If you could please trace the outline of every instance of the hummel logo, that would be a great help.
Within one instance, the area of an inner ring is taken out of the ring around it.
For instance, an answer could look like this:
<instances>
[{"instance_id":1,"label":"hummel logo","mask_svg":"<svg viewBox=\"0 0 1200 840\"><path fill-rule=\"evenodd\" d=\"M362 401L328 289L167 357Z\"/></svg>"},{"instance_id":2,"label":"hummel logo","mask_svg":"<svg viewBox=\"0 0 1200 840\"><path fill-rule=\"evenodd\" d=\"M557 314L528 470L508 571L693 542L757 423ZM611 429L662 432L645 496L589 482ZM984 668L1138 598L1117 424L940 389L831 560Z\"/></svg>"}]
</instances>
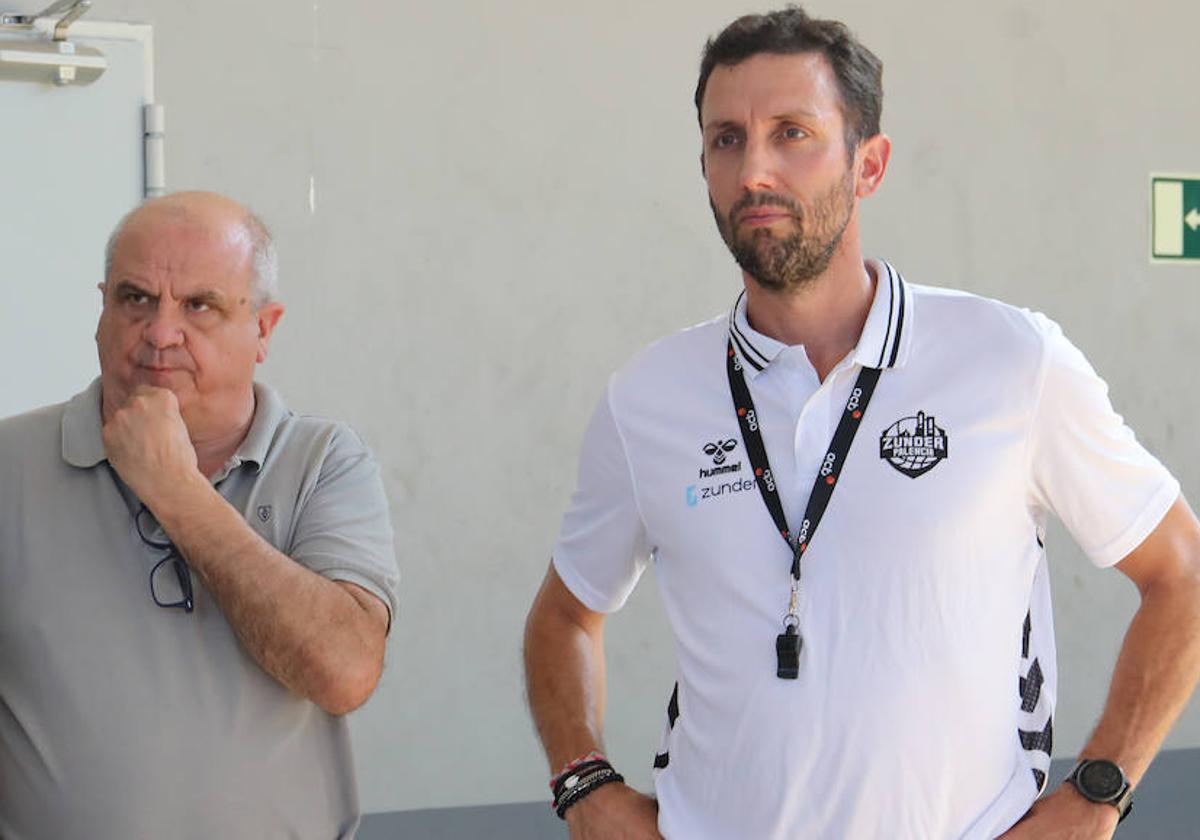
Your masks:
<instances>
[{"instance_id":1,"label":"hummel logo","mask_svg":"<svg viewBox=\"0 0 1200 840\"><path fill-rule=\"evenodd\" d=\"M707 443L701 448L704 454L711 457L713 466L707 468L701 467L698 472L699 479L704 479L719 475L741 471L742 465L740 461L727 463L727 454L735 450L739 442L734 438L729 438Z\"/></svg>"},{"instance_id":2,"label":"hummel logo","mask_svg":"<svg viewBox=\"0 0 1200 840\"><path fill-rule=\"evenodd\" d=\"M731 438L722 441L718 441L714 443L707 443L703 448L703 452L707 455L712 456L713 464L720 465L726 460L726 453L730 452L736 448L737 444L736 439Z\"/></svg>"}]
</instances>

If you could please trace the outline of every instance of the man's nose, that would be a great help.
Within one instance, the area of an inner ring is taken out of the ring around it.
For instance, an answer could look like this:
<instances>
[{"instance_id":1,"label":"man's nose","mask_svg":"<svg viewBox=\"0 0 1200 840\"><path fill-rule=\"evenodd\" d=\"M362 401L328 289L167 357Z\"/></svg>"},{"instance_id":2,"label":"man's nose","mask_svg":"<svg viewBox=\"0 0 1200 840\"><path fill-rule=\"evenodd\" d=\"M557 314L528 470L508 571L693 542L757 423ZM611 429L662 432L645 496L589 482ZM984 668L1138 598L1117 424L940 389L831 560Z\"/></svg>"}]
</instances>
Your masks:
<instances>
[{"instance_id":1,"label":"man's nose","mask_svg":"<svg viewBox=\"0 0 1200 840\"><path fill-rule=\"evenodd\" d=\"M143 328L143 340L148 344L157 349L165 348L182 344L184 339L183 324L181 316L174 308L160 303L144 323Z\"/></svg>"},{"instance_id":2,"label":"man's nose","mask_svg":"<svg viewBox=\"0 0 1200 840\"><path fill-rule=\"evenodd\" d=\"M748 138L745 143L739 174L739 186L746 192L752 193L767 190L773 190L776 185L775 162L769 143L762 139Z\"/></svg>"}]
</instances>

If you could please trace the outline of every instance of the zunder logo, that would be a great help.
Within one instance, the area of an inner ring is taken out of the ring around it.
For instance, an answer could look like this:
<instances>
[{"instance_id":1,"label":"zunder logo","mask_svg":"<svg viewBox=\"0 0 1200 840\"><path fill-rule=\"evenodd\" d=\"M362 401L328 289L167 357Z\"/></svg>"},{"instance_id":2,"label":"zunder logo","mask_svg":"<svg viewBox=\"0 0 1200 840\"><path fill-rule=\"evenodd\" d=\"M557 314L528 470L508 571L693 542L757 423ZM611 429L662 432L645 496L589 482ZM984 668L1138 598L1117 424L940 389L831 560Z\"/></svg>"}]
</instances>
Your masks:
<instances>
[{"instance_id":1,"label":"zunder logo","mask_svg":"<svg viewBox=\"0 0 1200 840\"><path fill-rule=\"evenodd\" d=\"M919 477L930 470L948 456L948 437L944 429L938 427L933 416L919 411L916 416L905 417L895 422L882 433L880 440L880 457L886 460L898 471L912 478Z\"/></svg>"}]
</instances>

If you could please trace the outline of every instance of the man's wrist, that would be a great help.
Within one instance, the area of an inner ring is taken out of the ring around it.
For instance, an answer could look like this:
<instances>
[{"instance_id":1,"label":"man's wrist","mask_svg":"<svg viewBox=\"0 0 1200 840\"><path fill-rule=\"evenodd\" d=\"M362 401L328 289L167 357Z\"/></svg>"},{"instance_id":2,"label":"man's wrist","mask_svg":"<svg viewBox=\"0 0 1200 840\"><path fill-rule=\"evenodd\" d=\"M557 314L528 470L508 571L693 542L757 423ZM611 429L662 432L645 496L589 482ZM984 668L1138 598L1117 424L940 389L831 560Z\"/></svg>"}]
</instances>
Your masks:
<instances>
[{"instance_id":1,"label":"man's wrist","mask_svg":"<svg viewBox=\"0 0 1200 840\"><path fill-rule=\"evenodd\" d=\"M567 811L602 788L617 783L623 783L624 779L600 752L593 752L568 763L560 773L550 782L554 798L552 806L559 817L565 820Z\"/></svg>"},{"instance_id":2,"label":"man's wrist","mask_svg":"<svg viewBox=\"0 0 1200 840\"><path fill-rule=\"evenodd\" d=\"M1106 759L1081 758L1064 781L1063 786L1069 789L1082 800L1101 807L1109 806L1118 816L1118 821L1122 820L1132 812L1133 788L1122 768L1116 763Z\"/></svg>"},{"instance_id":3,"label":"man's wrist","mask_svg":"<svg viewBox=\"0 0 1200 840\"><path fill-rule=\"evenodd\" d=\"M211 505L226 504L211 483L198 470L193 474L184 474L163 483L150 494L150 498L141 500L146 504L162 527L177 545L184 539L189 524L208 518Z\"/></svg>"}]
</instances>

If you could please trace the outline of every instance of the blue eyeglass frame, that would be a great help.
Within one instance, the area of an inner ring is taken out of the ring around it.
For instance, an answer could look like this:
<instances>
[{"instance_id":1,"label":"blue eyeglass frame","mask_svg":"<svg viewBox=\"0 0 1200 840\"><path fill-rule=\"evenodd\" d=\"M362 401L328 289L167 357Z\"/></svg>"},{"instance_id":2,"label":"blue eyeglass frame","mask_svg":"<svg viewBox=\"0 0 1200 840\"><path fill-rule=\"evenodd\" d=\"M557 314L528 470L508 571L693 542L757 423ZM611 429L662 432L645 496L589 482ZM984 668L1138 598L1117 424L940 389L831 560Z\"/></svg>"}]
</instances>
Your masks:
<instances>
[{"instance_id":1,"label":"blue eyeglass frame","mask_svg":"<svg viewBox=\"0 0 1200 840\"><path fill-rule=\"evenodd\" d=\"M194 611L194 595L189 568L176 547L171 541L152 540L144 533L141 521L143 515L151 512L143 503L134 516L135 528L142 542L153 549L169 552L152 567L149 578L149 585L152 599L156 605L162 608L181 608L189 614ZM183 597L178 601L166 602L159 599L154 586L155 576L160 568L169 561L173 561L172 567L178 580Z\"/></svg>"}]
</instances>

